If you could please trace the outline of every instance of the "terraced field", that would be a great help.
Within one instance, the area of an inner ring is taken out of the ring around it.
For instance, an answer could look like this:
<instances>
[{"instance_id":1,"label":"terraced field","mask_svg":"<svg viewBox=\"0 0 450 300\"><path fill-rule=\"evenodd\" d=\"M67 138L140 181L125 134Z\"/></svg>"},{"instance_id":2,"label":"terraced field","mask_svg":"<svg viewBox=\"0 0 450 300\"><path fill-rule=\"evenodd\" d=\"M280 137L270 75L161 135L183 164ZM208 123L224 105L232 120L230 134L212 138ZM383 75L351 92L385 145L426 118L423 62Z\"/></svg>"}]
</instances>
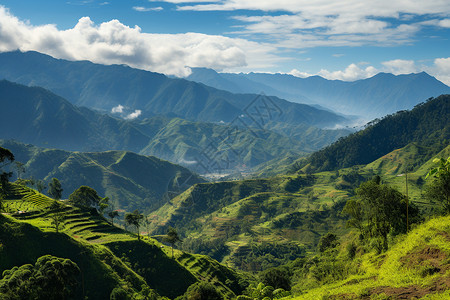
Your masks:
<instances>
[{"instance_id":1,"label":"terraced field","mask_svg":"<svg viewBox=\"0 0 450 300\"><path fill-rule=\"evenodd\" d=\"M56 201L27 187L10 184L7 199L3 201L6 211L5 215L12 217L18 222L27 223L38 228L44 233L49 232L53 234L56 230L54 223L55 215L60 217L58 232L72 240L95 248L97 252L107 253L116 257L114 260L109 258L106 262L114 271L118 265L125 264L161 295L174 298L184 293L191 284L201 280L213 281L219 290L231 297L243 291L239 285L240 275L206 256L189 254L178 250L174 251L174 259L172 259L172 252L170 247L149 237L144 236L138 242L136 234L127 231L111 224L94 210L85 210L71 206L62 201L58 201L59 207L52 206ZM167 282L177 282L176 290ZM113 262L119 259L123 262Z\"/></svg>"}]
</instances>

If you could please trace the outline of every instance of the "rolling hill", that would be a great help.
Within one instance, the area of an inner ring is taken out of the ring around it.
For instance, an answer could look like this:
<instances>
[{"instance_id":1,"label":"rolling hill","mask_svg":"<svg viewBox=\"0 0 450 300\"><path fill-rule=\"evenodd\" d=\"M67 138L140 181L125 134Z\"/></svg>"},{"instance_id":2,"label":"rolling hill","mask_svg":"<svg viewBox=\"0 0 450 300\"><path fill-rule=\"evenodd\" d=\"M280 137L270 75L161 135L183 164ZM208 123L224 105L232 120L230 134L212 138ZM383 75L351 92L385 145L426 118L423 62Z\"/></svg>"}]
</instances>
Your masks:
<instances>
[{"instance_id":1,"label":"rolling hill","mask_svg":"<svg viewBox=\"0 0 450 300\"><path fill-rule=\"evenodd\" d=\"M187 169L170 163L151 156L144 156L125 151L89 152L72 152L60 150L40 148L12 141L0 140L0 146L6 148L14 153L16 160L24 163L25 171L25 178L32 178L41 179L48 183L53 177L60 179L63 189L63 198L67 199L74 190L83 185L89 186L95 189L102 197L107 196L116 209L149 211L158 208L175 195L181 192L196 183L205 181Z\"/></svg>"}]
</instances>

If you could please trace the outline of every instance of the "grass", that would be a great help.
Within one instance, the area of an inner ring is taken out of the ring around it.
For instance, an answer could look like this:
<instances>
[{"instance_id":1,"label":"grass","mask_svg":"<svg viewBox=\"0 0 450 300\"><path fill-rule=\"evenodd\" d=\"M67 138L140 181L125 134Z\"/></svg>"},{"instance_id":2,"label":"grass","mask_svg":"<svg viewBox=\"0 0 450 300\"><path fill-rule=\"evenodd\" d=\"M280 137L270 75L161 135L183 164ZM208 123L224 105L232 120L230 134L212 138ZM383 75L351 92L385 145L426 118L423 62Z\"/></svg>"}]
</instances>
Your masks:
<instances>
[{"instance_id":1,"label":"grass","mask_svg":"<svg viewBox=\"0 0 450 300\"><path fill-rule=\"evenodd\" d=\"M344 280L325 285L321 287L307 291L302 295L295 298L299 300L304 299L326 299L333 296L339 299L347 296L353 299L368 297L372 299L388 299L383 297L393 297L401 293L411 293L409 298L417 296L417 298L427 295L425 299L444 299L443 296L448 294L450 286L450 215L433 219L417 227L404 236L400 237L395 245L385 253L381 255L370 253L364 255L358 259L359 273L348 277ZM441 283L445 289L435 291L435 296L426 290L437 282Z\"/></svg>"},{"instance_id":2,"label":"grass","mask_svg":"<svg viewBox=\"0 0 450 300\"><path fill-rule=\"evenodd\" d=\"M112 226L102 217L89 211L67 205L60 201L62 208L58 211L47 209L55 201L35 192L35 197L27 196L33 194L33 190L12 185L16 200L7 200L12 211L26 207L28 213L0 216L1 224L13 229L4 230L0 235L0 272L17 265L32 263L40 256L49 254L70 259L77 263L84 273L90 272L89 279L91 283L87 289L93 299L107 298L112 289L118 285L130 290L140 291L142 285L147 285L156 290L159 294L174 298L184 293L190 285L200 280L211 280L225 294L230 296L242 292L243 287L230 283L239 281L242 275L233 272L209 258L202 256L192 256L193 264L185 264L185 258L188 254L175 249L175 259L171 258L170 248L153 239L146 237L142 237L141 241L137 241L137 236L118 227ZM62 214L63 218L58 234L55 231L55 227L52 223L52 216L56 213ZM91 262L85 262L77 253L91 253ZM94 282L105 281L104 287L97 291ZM35 201L39 198L49 203ZM202 265L200 269L196 267Z\"/></svg>"}]
</instances>

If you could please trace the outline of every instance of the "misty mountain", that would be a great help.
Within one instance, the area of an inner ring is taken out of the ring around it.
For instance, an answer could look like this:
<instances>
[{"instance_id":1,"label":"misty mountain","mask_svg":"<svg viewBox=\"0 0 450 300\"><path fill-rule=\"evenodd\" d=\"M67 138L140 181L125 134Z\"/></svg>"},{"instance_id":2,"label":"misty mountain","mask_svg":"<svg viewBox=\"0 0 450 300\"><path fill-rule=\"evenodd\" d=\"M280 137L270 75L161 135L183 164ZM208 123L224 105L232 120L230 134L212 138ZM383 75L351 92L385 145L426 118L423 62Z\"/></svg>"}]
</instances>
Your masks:
<instances>
[{"instance_id":1,"label":"misty mountain","mask_svg":"<svg viewBox=\"0 0 450 300\"><path fill-rule=\"evenodd\" d=\"M23 52L15 51L0 54L0 78L31 86L40 86L46 88L70 101L74 105L87 107L110 112L115 107L121 106L132 111L140 110L143 117L164 114L194 121L220 122L221 121L229 123L242 116L247 117L247 123L254 127L262 127L264 122L259 120L268 115L271 121L287 123L294 125L304 124L323 127L333 127L337 124L345 122L345 118L336 114L307 105L294 103L275 97L267 97L256 94L235 94L183 79L173 79L157 73L135 69L122 65L111 65L107 66L84 61L70 61L59 59L35 52Z\"/></svg>"},{"instance_id":2,"label":"misty mountain","mask_svg":"<svg viewBox=\"0 0 450 300\"><path fill-rule=\"evenodd\" d=\"M410 109L425 99L443 94L450 93L450 88L433 77L424 72L416 74L396 75L385 73L380 73L368 79L347 82L336 80L328 80L318 76L314 76L306 78L301 78L285 74L273 74L257 73L241 74L218 73L210 69L198 68L193 68L192 73L187 79L202 83L233 92L264 92L268 95L273 95L296 102L313 104L317 104L345 114L358 115L366 119L371 119L384 116L400 110Z\"/></svg>"},{"instance_id":3,"label":"misty mountain","mask_svg":"<svg viewBox=\"0 0 450 300\"><path fill-rule=\"evenodd\" d=\"M314 153L306 159L302 159L295 165L294 170L298 170L304 167L317 171L335 170L356 165L368 164L382 156L396 149L402 148L411 143L416 143L417 145L427 147L428 154L424 159L429 159L434 155L449 145L450 137L450 124L449 120L450 110L450 95L442 95L436 98L430 98L426 102L418 104L415 108L409 111L402 111L371 123L365 129L338 140L338 141L327 147ZM414 162L406 162L411 164Z\"/></svg>"},{"instance_id":4,"label":"misty mountain","mask_svg":"<svg viewBox=\"0 0 450 300\"><path fill-rule=\"evenodd\" d=\"M63 98L58 96L47 90L37 87L29 87L3 80L0 84L0 139L13 139L43 147L50 147L73 151L89 151L125 150L148 155L153 155L185 166L202 173L208 173L219 169L227 170L239 167L246 170L262 163L287 154L301 156L319 149L324 146L349 133L347 130L325 130L302 125L282 127L281 123L266 124L274 129L271 130L244 127L239 123L231 125L197 122L161 116L156 116L142 120L123 120L82 107L76 107Z\"/></svg>"}]
</instances>

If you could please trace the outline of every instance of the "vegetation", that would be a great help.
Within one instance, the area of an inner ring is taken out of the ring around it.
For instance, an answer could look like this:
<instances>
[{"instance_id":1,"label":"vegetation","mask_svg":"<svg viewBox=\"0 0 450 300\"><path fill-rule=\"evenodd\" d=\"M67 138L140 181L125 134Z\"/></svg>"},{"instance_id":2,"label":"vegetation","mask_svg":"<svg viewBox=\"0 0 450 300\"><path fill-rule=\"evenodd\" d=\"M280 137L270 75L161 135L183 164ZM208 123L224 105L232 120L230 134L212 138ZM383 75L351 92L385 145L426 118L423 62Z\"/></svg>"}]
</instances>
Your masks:
<instances>
[{"instance_id":1,"label":"vegetation","mask_svg":"<svg viewBox=\"0 0 450 300\"><path fill-rule=\"evenodd\" d=\"M442 208L445 214L450 214L450 155L446 160L443 158L437 158L433 160L434 163L438 163L438 166L431 169L427 175L435 177L435 180L428 187L426 193L427 197L433 201L441 202Z\"/></svg>"},{"instance_id":2,"label":"vegetation","mask_svg":"<svg viewBox=\"0 0 450 300\"><path fill-rule=\"evenodd\" d=\"M60 181L56 178L52 178L52 179L49 183L49 187L48 192L49 196L56 200L58 200L62 198L62 194L63 190Z\"/></svg>"},{"instance_id":3,"label":"vegetation","mask_svg":"<svg viewBox=\"0 0 450 300\"><path fill-rule=\"evenodd\" d=\"M140 229L141 223L144 218L144 216L137 210L136 209L133 213L129 213L125 214L125 220L126 224L134 226L136 229L138 237L138 240L140 240Z\"/></svg>"},{"instance_id":4,"label":"vegetation","mask_svg":"<svg viewBox=\"0 0 450 300\"><path fill-rule=\"evenodd\" d=\"M356 165L368 164L382 156L394 150L405 146L410 143L415 142L424 146L434 145L427 153L424 161L428 160L448 145L449 140L450 128L448 121L448 115L450 115L450 95L443 95L436 98L431 98L425 103L420 104L410 111L400 111L395 114L387 116L380 120L375 120L369 123L364 130L357 132L339 140L332 145L314 153L306 160L301 160L291 170L296 171L308 166L315 171L335 170Z\"/></svg>"}]
</instances>

